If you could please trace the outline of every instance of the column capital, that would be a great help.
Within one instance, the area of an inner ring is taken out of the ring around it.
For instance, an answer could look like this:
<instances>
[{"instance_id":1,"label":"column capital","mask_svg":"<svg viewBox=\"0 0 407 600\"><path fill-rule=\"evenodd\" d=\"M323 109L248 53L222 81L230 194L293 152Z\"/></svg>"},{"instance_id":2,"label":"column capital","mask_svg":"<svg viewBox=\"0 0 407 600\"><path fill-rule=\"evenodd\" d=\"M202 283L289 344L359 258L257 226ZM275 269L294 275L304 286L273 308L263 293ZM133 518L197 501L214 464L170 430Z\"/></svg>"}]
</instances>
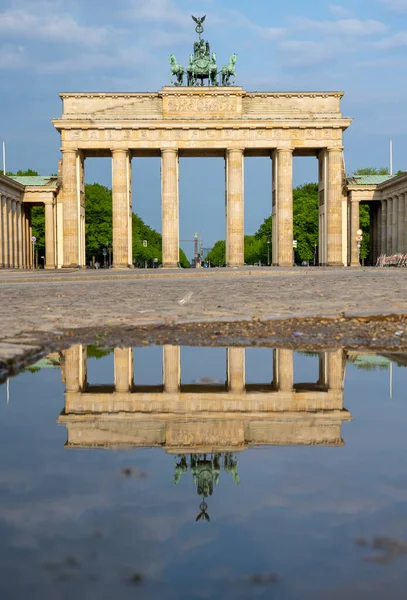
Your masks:
<instances>
[{"instance_id":1,"label":"column capital","mask_svg":"<svg viewBox=\"0 0 407 600\"><path fill-rule=\"evenodd\" d=\"M344 149L344 147L343 146L339 146L337 147L327 147L326 149L329 153L338 152L342 153Z\"/></svg>"},{"instance_id":2,"label":"column capital","mask_svg":"<svg viewBox=\"0 0 407 600\"><path fill-rule=\"evenodd\" d=\"M239 147L237 148L227 148L226 151L227 154L234 152L238 152L243 154L245 152L245 148Z\"/></svg>"},{"instance_id":3,"label":"column capital","mask_svg":"<svg viewBox=\"0 0 407 600\"><path fill-rule=\"evenodd\" d=\"M178 148L171 147L169 148L161 148L161 154L168 153L178 154L179 150Z\"/></svg>"},{"instance_id":4,"label":"column capital","mask_svg":"<svg viewBox=\"0 0 407 600\"><path fill-rule=\"evenodd\" d=\"M290 147L278 147L274 150L278 153L286 152L288 153L293 154L294 150L294 148Z\"/></svg>"},{"instance_id":5,"label":"column capital","mask_svg":"<svg viewBox=\"0 0 407 600\"><path fill-rule=\"evenodd\" d=\"M125 155L130 153L130 150L127 148L110 148L112 155L119 154L125 154Z\"/></svg>"},{"instance_id":6,"label":"column capital","mask_svg":"<svg viewBox=\"0 0 407 600\"><path fill-rule=\"evenodd\" d=\"M60 152L64 155L65 154L73 154L77 155L79 151L79 149L77 148L71 149L73 148L60 148Z\"/></svg>"}]
</instances>

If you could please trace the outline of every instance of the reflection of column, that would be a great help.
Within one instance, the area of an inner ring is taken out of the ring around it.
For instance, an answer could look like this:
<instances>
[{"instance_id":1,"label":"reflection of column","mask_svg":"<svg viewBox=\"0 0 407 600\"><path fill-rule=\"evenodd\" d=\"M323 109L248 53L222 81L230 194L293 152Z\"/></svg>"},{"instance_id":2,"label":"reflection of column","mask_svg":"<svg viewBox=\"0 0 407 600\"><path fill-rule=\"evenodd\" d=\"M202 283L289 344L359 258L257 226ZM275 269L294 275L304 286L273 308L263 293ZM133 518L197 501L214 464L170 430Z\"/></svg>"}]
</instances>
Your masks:
<instances>
[{"instance_id":1,"label":"reflection of column","mask_svg":"<svg viewBox=\"0 0 407 600\"><path fill-rule=\"evenodd\" d=\"M398 201L398 252L404 254L406 250L405 245L405 201L404 194L399 194Z\"/></svg>"},{"instance_id":2,"label":"reflection of column","mask_svg":"<svg viewBox=\"0 0 407 600\"><path fill-rule=\"evenodd\" d=\"M327 352L322 352L318 354L319 364L319 372L318 385L320 385L326 387L328 386L328 363Z\"/></svg>"},{"instance_id":3,"label":"reflection of column","mask_svg":"<svg viewBox=\"0 0 407 600\"><path fill-rule=\"evenodd\" d=\"M180 346L171 346L167 345L163 347L163 375L164 391L168 393L175 393L179 392L181 380L181 367Z\"/></svg>"},{"instance_id":4,"label":"reflection of column","mask_svg":"<svg viewBox=\"0 0 407 600\"><path fill-rule=\"evenodd\" d=\"M129 268L129 249L129 221L130 201L129 178L129 171L131 167L130 156L129 151L124 149L112 149L112 167L113 165L112 178L113 216L113 268Z\"/></svg>"},{"instance_id":5,"label":"reflection of column","mask_svg":"<svg viewBox=\"0 0 407 600\"><path fill-rule=\"evenodd\" d=\"M62 150L63 154L62 164L63 202L63 221L64 227L63 231L64 259L64 267L78 267L80 264L80 178L81 170L79 161L81 160L80 154L75 150Z\"/></svg>"},{"instance_id":6,"label":"reflection of column","mask_svg":"<svg viewBox=\"0 0 407 600\"><path fill-rule=\"evenodd\" d=\"M383 200L382 202L381 219L381 254L384 255L387 253L387 200Z\"/></svg>"},{"instance_id":7,"label":"reflection of column","mask_svg":"<svg viewBox=\"0 0 407 600\"><path fill-rule=\"evenodd\" d=\"M388 199L387 200L387 249L386 251L387 255L391 255L393 247L392 242L393 239L392 234L392 199L390 198Z\"/></svg>"},{"instance_id":8,"label":"reflection of column","mask_svg":"<svg viewBox=\"0 0 407 600\"><path fill-rule=\"evenodd\" d=\"M273 365L273 384L275 389L281 391L292 391L294 384L294 360L293 351L286 349L277 349L273 351L274 356Z\"/></svg>"},{"instance_id":9,"label":"reflection of column","mask_svg":"<svg viewBox=\"0 0 407 600\"><path fill-rule=\"evenodd\" d=\"M226 152L226 226L227 230L226 235L226 261L228 266L243 266L244 262L244 149L228 149Z\"/></svg>"},{"instance_id":10,"label":"reflection of column","mask_svg":"<svg viewBox=\"0 0 407 600\"><path fill-rule=\"evenodd\" d=\"M227 348L227 362L228 384L228 390L235 392L241 392L245 390L245 348Z\"/></svg>"},{"instance_id":11,"label":"reflection of column","mask_svg":"<svg viewBox=\"0 0 407 600\"><path fill-rule=\"evenodd\" d=\"M342 152L343 148L328 148L328 198L327 221L327 245L328 251L327 264L330 266L343 266L342 245Z\"/></svg>"},{"instance_id":12,"label":"reflection of column","mask_svg":"<svg viewBox=\"0 0 407 600\"><path fill-rule=\"evenodd\" d=\"M75 345L64 352L64 371L66 392L78 392L84 389L86 384L86 361L87 357L86 346L80 345Z\"/></svg>"},{"instance_id":13,"label":"reflection of column","mask_svg":"<svg viewBox=\"0 0 407 600\"><path fill-rule=\"evenodd\" d=\"M273 164L273 182L274 194L273 203L274 207L273 212L274 216L273 221L273 264L279 266L293 266L293 203L292 176L293 170L292 165L293 149L287 148L279 148L274 151L272 156Z\"/></svg>"},{"instance_id":14,"label":"reflection of column","mask_svg":"<svg viewBox=\"0 0 407 600\"><path fill-rule=\"evenodd\" d=\"M178 150L175 148L167 148L161 150L161 175L162 197L162 266L165 268L177 268L179 261L179 178Z\"/></svg>"},{"instance_id":15,"label":"reflection of column","mask_svg":"<svg viewBox=\"0 0 407 600\"><path fill-rule=\"evenodd\" d=\"M128 392L132 390L133 376L133 348L114 348L114 376L115 392Z\"/></svg>"},{"instance_id":16,"label":"reflection of column","mask_svg":"<svg viewBox=\"0 0 407 600\"><path fill-rule=\"evenodd\" d=\"M328 365L328 385L329 389L334 390L339 390L343 389L345 364L344 357L344 353L342 349L336 351L327 353Z\"/></svg>"},{"instance_id":17,"label":"reflection of column","mask_svg":"<svg viewBox=\"0 0 407 600\"><path fill-rule=\"evenodd\" d=\"M54 200L45 202L45 269L55 269L55 239L54 235L55 231L54 216Z\"/></svg>"},{"instance_id":18,"label":"reflection of column","mask_svg":"<svg viewBox=\"0 0 407 600\"><path fill-rule=\"evenodd\" d=\"M351 214L351 231L350 235L351 249L351 266L360 266L358 251L358 244L356 240L357 232L360 227L360 213L359 202L355 201L350 202Z\"/></svg>"}]
</instances>

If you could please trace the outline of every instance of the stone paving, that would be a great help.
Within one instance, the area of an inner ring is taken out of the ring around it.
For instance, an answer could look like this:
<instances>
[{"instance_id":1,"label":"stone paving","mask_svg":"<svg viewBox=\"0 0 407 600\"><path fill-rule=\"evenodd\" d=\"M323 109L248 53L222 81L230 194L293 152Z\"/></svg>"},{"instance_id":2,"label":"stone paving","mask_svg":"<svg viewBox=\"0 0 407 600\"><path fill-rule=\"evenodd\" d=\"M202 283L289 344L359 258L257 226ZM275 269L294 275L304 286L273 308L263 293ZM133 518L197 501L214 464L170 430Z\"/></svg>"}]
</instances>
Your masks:
<instances>
[{"instance_id":1,"label":"stone paving","mask_svg":"<svg viewBox=\"0 0 407 600\"><path fill-rule=\"evenodd\" d=\"M305 317L400 314L407 314L407 269L343 269L323 269L301 268L283 269L244 268L240 269L217 269L193 271L143 271L98 271L46 272L0 271L0 303L1 309L0 360L6 361L35 350L52 334L69 330L134 327L153 323L170 324L205 321L220 322L280 319Z\"/></svg>"}]
</instances>

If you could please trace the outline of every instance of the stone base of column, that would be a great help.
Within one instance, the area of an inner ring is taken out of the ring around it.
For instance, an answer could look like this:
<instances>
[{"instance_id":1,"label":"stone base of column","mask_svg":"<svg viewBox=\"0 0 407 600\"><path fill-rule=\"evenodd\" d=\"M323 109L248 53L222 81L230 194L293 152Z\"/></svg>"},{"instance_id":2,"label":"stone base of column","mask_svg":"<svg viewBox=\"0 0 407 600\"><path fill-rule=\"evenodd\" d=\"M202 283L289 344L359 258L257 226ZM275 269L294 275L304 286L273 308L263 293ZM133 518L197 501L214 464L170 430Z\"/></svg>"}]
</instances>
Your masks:
<instances>
[{"instance_id":1,"label":"stone base of column","mask_svg":"<svg viewBox=\"0 0 407 600\"><path fill-rule=\"evenodd\" d=\"M342 262L340 261L338 262L331 262L323 266L334 267L339 267L344 268L344 266Z\"/></svg>"},{"instance_id":2,"label":"stone base of column","mask_svg":"<svg viewBox=\"0 0 407 600\"><path fill-rule=\"evenodd\" d=\"M352 267L361 267L361 264L358 262L351 262L350 265Z\"/></svg>"},{"instance_id":3,"label":"stone base of column","mask_svg":"<svg viewBox=\"0 0 407 600\"><path fill-rule=\"evenodd\" d=\"M173 263L175 264L168 264L162 265L162 267L160 268L167 269L176 269L180 268L178 263Z\"/></svg>"},{"instance_id":4,"label":"stone base of column","mask_svg":"<svg viewBox=\"0 0 407 600\"><path fill-rule=\"evenodd\" d=\"M125 264L114 264L113 266L112 264L112 269L118 270L116 269L126 270L131 268L131 265Z\"/></svg>"},{"instance_id":5,"label":"stone base of column","mask_svg":"<svg viewBox=\"0 0 407 600\"><path fill-rule=\"evenodd\" d=\"M56 266L54 265L45 265L44 269L47 270L55 270L56 268Z\"/></svg>"},{"instance_id":6,"label":"stone base of column","mask_svg":"<svg viewBox=\"0 0 407 600\"><path fill-rule=\"evenodd\" d=\"M62 265L61 269L79 269L81 268L79 264L70 264L66 265Z\"/></svg>"}]
</instances>

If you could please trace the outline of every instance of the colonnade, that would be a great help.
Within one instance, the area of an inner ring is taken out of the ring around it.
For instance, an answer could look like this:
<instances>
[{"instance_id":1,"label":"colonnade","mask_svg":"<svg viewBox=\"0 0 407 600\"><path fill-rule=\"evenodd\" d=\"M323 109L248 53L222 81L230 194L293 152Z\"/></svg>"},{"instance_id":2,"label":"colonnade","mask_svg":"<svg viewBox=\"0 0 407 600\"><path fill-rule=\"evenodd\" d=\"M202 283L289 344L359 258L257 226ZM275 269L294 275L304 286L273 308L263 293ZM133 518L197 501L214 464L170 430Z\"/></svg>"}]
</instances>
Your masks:
<instances>
[{"instance_id":1,"label":"colonnade","mask_svg":"<svg viewBox=\"0 0 407 600\"><path fill-rule=\"evenodd\" d=\"M0 193L0 268L21 269L27 269L32 267L31 237L32 237L31 212L31 208L24 205L22 199L22 194L18 197L11 197L4 194Z\"/></svg>"},{"instance_id":2,"label":"colonnade","mask_svg":"<svg viewBox=\"0 0 407 600\"><path fill-rule=\"evenodd\" d=\"M342 267L345 263L344 256L343 232L346 225L343 215L342 146L319 150L320 177L320 264ZM63 224L63 267L85 266L84 187L84 167L85 153L79 150L63 150L62 172ZM273 265L278 266L293 266L293 148L277 148L269 151L272 160L273 184L272 204L273 222ZM110 153L112 160L113 234L113 268L132 267L132 199L131 150L113 148ZM235 267L244 265L244 164L245 148L225 148L225 183L226 261L229 266ZM162 267L175 268L179 263L179 150L175 147L161 148L162 232Z\"/></svg>"}]
</instances>

